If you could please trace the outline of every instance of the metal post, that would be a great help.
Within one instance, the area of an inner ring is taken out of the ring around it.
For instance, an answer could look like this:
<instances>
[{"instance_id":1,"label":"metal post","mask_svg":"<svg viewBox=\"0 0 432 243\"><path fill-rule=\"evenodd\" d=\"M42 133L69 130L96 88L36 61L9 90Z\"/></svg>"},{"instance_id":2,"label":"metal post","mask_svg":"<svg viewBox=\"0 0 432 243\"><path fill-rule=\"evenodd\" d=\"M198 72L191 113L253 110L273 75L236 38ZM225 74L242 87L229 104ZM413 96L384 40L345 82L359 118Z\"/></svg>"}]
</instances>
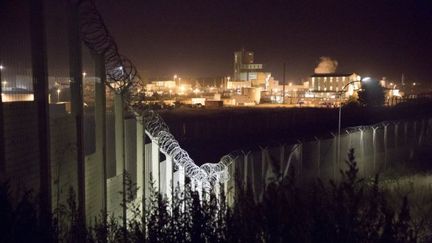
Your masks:
<instances>
[{"instance_id":1,"label":"metal post","mask_svg":"<svg viewBox=\"0 0 432 243\"><path fill-rule=\"evenodd\" d=\"M340 157L341 151L340 147L341 127L341 117L342 99L342 95L345 89L346 88L350 85L356 82L363 82L355 80L348 83L344 86L342 88L339 93L339 102L340 102L339 106L338 123L338 135L337 144L338 142L337 149L337 161L338 167L340 164Z\"/></svg>"},{"instance_id":2,"label":"metal post","mask_svg":"<svg viewBox=\"0 0 432 243\"><path fill-rule=\"evenodd\" d=\"M285 94L286 78L286 64L284 61L283 66L283 92L282 96L283 100L282 103L285 104Z\"/></svg>"},{"instance_id":3,"label":"metal post","mask_svg":"<svg viewBox=\"0 0 432 243\"><path fill-rule=\"evenodd\" d=\"M160 163L160 192L161 192L163 196L165 196L169 204L172 202L172 197L173 169L173 158L169 155L165 153L164 153L166 160Z\"/></svg>"},{"instance_id":4,"label":"metal post","mask_svg":"<svg viewBox=\"0 0 432 243\"><path fill-rule=\"evenodd\" d=\"M101 209L102 207L103 221L104 225L106 225L107 215L107 192L106 153L106 102L105 87L106 75L104 57L101 55L94 54L95 64L95 72L97 77L99 77L99 82L95 82L95 108L96 140L96 148L98 161L102 174L99 182L101 191L102 196Z\"/></svg>"},{"instance_id":5,"label":"metal post","mask_svg":"<svg viewBox=\"0 0 432 243\"><path fill-rule=\"evenodd\" d=\"M124 142L124 111L123 98L121 94L115 94L114 97L114 104L115 126L115 132L116 164L116 175L120 175L124 172L125 168L125 159L123 146Z\"/></svg>"},{"instance_id":6,"label":"metal post","mask_svg":"<svg viewBox=\"0 0 432 243\"><path fill-rule=\"evenodd\" d=\"M71 1L68 1L68 12L69 40L69 60L71 81L71 106L72 114L75 118L76 124L77 173L78 183L78 188L77 192L78 200L78 213L84 227L85 225L85 166L83 134L83 90L82 67L81 44L79 29L78 4Z\"/></svg>"},{"instance_id":7,"label":"metal post","mask_svg":"<svg viewBox=\"0 0 432 243\"><path fill-rule=\"evenodd\" d=\"M339 99L340 103L339 105L338 120L338 128L337 149L337 164L339 167L340 163L340 153L341 147L340 149L341 135L341 106L342 108L341 99L341 95L339 95Z\"/></svg>"},{"instance_id":8,"label":"metal post","mask_svg":"<svg viewBox=\"0 0 432 243\"><path fill-rule=\"evenodd\" d=\"M0 61L0 178L1 178L3 173L5 173L6 163L5 159L4 136L4 119L3 110L2 91L2 74L3 68L1 60Z\"/></svg>"},{"instance_id":9,"label":"metal post","mask_svg":"<svg viewBox=\"0 0 432 243\"><path fill-rule=\"evenodd\" d=\"M142 117L140 117L137 121L137 128L136 132L137 134L136 138L137 150L137 168L136 172L137 194L137 199L139 200L141 213L144 215L145 211L145 189L146 191L145 184L145 132L145 128L143 124Z\"/></svg>"},{"instance_id":10,"label":"metal post","mask_svg":"<svg viewBox=\"0 0 432 243\"><path fill-rule=\"evenodd\" d=\"M374 169L373 173L376 173L376 149L377 151L376 146L376 129L377 131L378 127L372 127L373 133L372 141L373 145L373 171Z\"/></svg>"},{"instance_id":11,"label":"metal post","mask_svg":"<svg viewBox=\"0 0 432 243\"><path fill-rule=\"evenodd\" d=\"M31 49L32 63L32 68L34 92L34 98L37 106L38 114L38 127L40 162L40 206L41 224L48 228L51 226L51 172L50 149L49 111L48 96L47 52L46 47L46 37L44 19L44 13L43 0L33 0L29 2L31 7L30 14Z\"/></svg>"},{"instance_id":12,"label":"metal post","mask_svg":"<svg viewBox=\"0 0 432 243\"><path fill-rule=\"evenodd\" d=\"M387 140L388 132L388 125L390 124L385 124L385 123L383 124L384 128L384 169L388 168L387 167L387 160L388 154L387 155L388 150L387 152L388 146L388 138Z\"/></svg>"},{"instance_id":13,"label":"metal post","mask_svg":"<svg viewBox=\"0 0 432 243\"><path fill-rule=\"evenodd\" d=\"M124 236L126 237L127 232L126 231L127 218L126 191L126 177L125 154L125 138L124 115L124 110L123 93L116 93L114 99L115 127L115 131L116 163L116 176L122 176L122 201L123 205L122 206L123 210L122 215Z\"/></svg>"}]
</instances>

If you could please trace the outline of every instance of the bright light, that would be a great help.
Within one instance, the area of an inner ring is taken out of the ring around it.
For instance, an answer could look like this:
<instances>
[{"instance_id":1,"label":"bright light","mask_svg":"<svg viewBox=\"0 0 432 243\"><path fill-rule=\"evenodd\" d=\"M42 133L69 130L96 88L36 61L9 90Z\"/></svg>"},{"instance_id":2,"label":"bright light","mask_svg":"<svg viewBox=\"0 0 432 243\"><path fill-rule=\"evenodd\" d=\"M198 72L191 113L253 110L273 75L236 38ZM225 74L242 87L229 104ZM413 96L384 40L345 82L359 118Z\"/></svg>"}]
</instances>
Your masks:
<instances>
[{"instance_id":1,"label":"bright light","mask_svg":"<svg viewBox=\"0 0 432 243\"><path fill-rule=\"evenodd\" d=\"M417 84L415 82L411 84L414 86Z\"/></svg>"},{"instance_id":2,"label":"bright light","mask_svg":"<svg viewBox=\"0 0 432 243\"><path fill-rule=\"evenodd\" d=\"M393 96L397 96L400 97L401 96L399 92L400 91L395 89L391 91Z\"/></svg>"},{"instance_id":3,"label":"bright light","mask_svg":"<svg viewBox=\"0 0 432 243\"><path fill-rule=\"evenodd\" d=\"M310 92L306 92L305 94L305 98L313 98L314 96L314 94L313 93L309 91Z\"/></svg>"},{"instance_id":4,"label":"bright light","mask_svg":"<svg viewBox=\"0 0 432 243\"><path fill-rule=\"evenodd\" d=\"M60 100L60 94L61 90L59 89L55 90L57 91L57 104Z\"/></svg>"},{"instance_id":5,"label":"bright light","mask_svg":"<svg viewBox=\"0 0 432 243\"><path fill-rule=\"evenodd\" d=\"M85 77L87 74L88 73L84 72L81 74Z\"/></svg>"},{"instance_id":6,"label":"bright light","mask_svg":"<svg viewBox=\"0 0 432 243\"><path fill-rule=\"evenodd\" d=\"M174 80L177 79L177 74L174 75Z\"/></svg>"},{"instance_id":7,"label":"bright light","mask_svg":"<svg viewBox=\"0 0 432 243\"><path fill-rule=\"evenodd\" d=\"M4 66L2 65L0 65L0 70L3 70L4 68Z\"/></svg>"},{"instance_id":8,"label":"bright light","mask_svg":"<svg viewBox=\"0 0 432 243\"><path fill-rule=\"evenodd\" d=\"M371 80L371 78L370 77L366 77L360 80L363 82L367 82Z\"/></svg>"}]
</instances>

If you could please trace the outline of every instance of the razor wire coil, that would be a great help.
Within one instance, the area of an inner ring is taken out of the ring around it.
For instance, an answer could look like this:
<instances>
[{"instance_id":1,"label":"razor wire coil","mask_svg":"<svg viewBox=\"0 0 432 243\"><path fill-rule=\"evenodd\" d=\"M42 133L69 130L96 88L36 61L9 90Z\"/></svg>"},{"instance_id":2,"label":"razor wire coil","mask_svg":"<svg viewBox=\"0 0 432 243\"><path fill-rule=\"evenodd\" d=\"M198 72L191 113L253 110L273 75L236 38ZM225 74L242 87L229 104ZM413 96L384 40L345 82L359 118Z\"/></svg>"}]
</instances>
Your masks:
<instances>
[{"instance_id":1,"label":"razor wire coil","mask_svg":"<svg viewBox=\"0 0 432 243\"><path fill-rule=\"evenodd\" d=\"M114 39L110 34L93 0L81 0L78 4L80 30L83 41L87 47L96 53L104 57L107 78L106 85L119 94L123 96L128 109L134 114L137 121L143 124L147 132L153 139L157 141L161 151L162 152L172 157L175 165L184 168L185 175L194 180L199 181L202 185L204 190L209 191L218 183L229 181L229 175L228 168L235 158L233 155L224 155L218 163L207 163L200 166L196 165L189 155L170 132L168 126L157 112L143 105L145 98L144 92L145 88L136 68L131 60L119 54L118 48Z\"/></svg>"}]
</instances>

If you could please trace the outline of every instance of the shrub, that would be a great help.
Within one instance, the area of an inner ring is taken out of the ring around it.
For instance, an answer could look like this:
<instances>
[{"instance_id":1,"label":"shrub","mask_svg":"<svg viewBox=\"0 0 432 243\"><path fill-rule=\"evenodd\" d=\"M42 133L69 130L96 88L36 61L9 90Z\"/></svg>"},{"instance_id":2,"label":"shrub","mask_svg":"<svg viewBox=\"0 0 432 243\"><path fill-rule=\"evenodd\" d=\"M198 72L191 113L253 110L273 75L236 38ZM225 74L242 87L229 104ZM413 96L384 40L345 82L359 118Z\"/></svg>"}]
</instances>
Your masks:
<instances>
[{"instance_id":1,"label":"shrub","mask_svg":"<svg viewBox=\"0 0 432 243\"><path fill-rule=\"evenodd\" d=\"M70 190L68 203L55 211L53 231L48 231L39 225L36 210L29 193L24 194L15 204L11 200L8 184L0 186L1 242L22 242L42 240L47 233L52 235L51 239L60 242L77 242L77 239L85 239L89 242L260 242L417 242L421 232L424 240L429 238L424 228L418 227L411 217L408 199L404 197L399 209L393 209L387 201L387 195L381 190L378 175L372 181L359 178L353 149L346 160L347 170L341 172L341 180L327 183L318 179L311 185L299 185L294 173L282 178L281 173L272 180L257 201L250 186L237 183L237 197L233 206L228 208L225 202L224 191L218 197L213 193L206 195L203 191L202 196L208 200L201 200L198 192L192 190L188 183L181 193L178 187L174 190L172 203L168 203L167 198L152 188L151 197L147 202L147 211L141 212L140 208L133 204L136 187L130 180L127 184L128 192L126 206L135 214L128 221L125 235L123 225L111 216L102 214L91 228L85 229L78 220L74 191Z\"/></svg>"}]
</instances>

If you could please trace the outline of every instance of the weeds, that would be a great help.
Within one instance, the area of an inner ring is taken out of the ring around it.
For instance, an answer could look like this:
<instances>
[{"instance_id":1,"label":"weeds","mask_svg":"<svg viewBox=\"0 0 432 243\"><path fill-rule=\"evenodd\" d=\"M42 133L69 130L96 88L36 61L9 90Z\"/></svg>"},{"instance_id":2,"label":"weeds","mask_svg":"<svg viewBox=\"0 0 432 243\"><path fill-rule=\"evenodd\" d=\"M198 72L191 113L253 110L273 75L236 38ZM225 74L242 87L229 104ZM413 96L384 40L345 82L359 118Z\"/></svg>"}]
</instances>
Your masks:
<instances>
[{"instance_id":1,"label":"weeds","mask_svg":"<svg viewBox=\"0 0 432 243\"><path fill-rule=\"evenodd\" d=\"M338 182L324 182L317 179L313 185L303 186L298 185L294 173L282 178L280 174L267 186L259 202L255 201L249 185L244 186L237 182L235 204L231 207L227 207L224 192L217 196L213 193L209 195L202 195L209 200L200 201L198 192L192 190L189 184L185 184L185 190L181 192L178 187L174 189L172 203L168 203L167 198L151 187L151 196L147 201L146 209L143 213L135 196L136 186L129 181L127 185L126 206L133 215L127 221L127 236L125 240L123 224L112 216L102 214L91 227L86 229L79 225L74 192L70 190L67 204L58 208L54 214L54 232L47 232L54 235L53 240L60 242L75 242L84 235L88 242L417 242L431 239L430 234L427 230L431 222L412 218L408 197L404 196L397 207L388 201L395 201L382 187L378 175L370 182L359 177L353 149L346 160L347 170L340 172L342 179ZM44 233L44 227L39 226L36 210L29 193L25 195L15 204L11 202L8 184L4 184L0 189L1 223L1 242L15 242L38 241Z\"/></svg>"}]
</instances>

